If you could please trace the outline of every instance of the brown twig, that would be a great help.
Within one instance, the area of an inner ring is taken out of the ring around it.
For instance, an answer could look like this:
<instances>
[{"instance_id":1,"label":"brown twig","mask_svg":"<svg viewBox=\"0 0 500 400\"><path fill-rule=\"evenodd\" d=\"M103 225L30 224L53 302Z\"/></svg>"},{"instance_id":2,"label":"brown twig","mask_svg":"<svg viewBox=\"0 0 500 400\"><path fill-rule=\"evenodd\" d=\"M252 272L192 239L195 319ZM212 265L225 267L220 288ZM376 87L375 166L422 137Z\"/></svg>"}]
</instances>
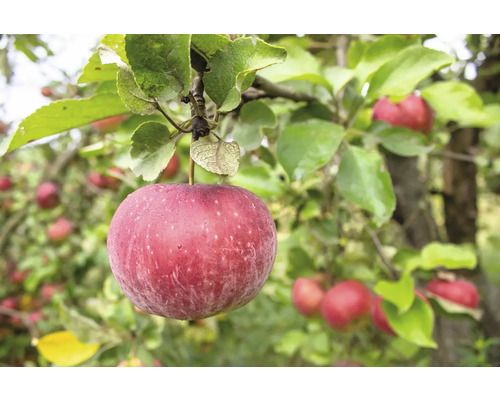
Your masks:
<instances>
[{"instance_id":1,"label":"brown twig","mask_svg":"<svg viewBox=\"0 0 500 400\"><path fill-rule=\"evenodd\" d=\"M384 263L388 268L394 279L398 279L399 275L397 269L387 256L379 239L376 233L369 227L366 224L364 227L366 231L370 236L376 248L379 255Z\"/></svg>"},{"instance_id":2,"label":"brown twig","mask_svg":"<svg viewBox=\"0 0 500 400\"><path fill-rule=\"evenodd\" d=\"M35 323L30 320L29 314L1 306L0 307L0 314L9 316L20 319L22 323L28 330L32 339L31 344L36 347L40 335L37 327Z\"/></svg>"}]
</instances>

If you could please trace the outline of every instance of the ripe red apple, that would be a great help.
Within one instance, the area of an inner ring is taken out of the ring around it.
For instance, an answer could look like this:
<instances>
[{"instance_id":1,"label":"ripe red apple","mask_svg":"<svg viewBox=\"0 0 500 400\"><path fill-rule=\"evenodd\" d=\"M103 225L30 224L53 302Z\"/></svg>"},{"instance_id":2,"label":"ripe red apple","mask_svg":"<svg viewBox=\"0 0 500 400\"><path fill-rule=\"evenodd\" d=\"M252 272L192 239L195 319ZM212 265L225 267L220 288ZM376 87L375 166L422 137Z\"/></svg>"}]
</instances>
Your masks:
<instances>
[{"instance_id":1,"label":"ripe red apple","mask_svg":"<svg viewBox=\"0 0 500 400\"><path fill-rule=\"evenodd\" d=\"M0 176L0 191L4 191L9 190L12 186L12 180L10 177L6 176Z\"/></svg>"},{"instance_id":2,"label":"ripe red apple","mask_svg":"<svg viewBox=\"0 0 500 400\"><path fill-rule=\"evenodd\" d=\"M26 279L29 274L29 271L27 270L20 271L18 270L14 270L16 271L12 271L10 275L11 281L14 283L22 283Z\"/></svg>"},{"instance_id":3,"label":"ripe red apple","mask_svg":"<svg viewBox=\"0 0 500 400\"><path fill-rule=\"evenodd\" d=\"M40 290L40 293L42 297L45 301L49 302L51 301L54 294L57 293L61 292L65 289L64 288L63 284L43 284Z\"/></svg>"},{"instance_id":4,"label":"ripe red apple","mask_svg":"<svg viewBox=\"0 0 500 400\"><path fill-rule=\"evenodd\" d=\"M106 177L102 174L96 172L93 172L89 173L88 178L89 183L98 188L103 189L107 187L107 181Z\"/></svg>"},{"instance_id":5,"label":"ripe red apple","mask_svg":"<svg viewBox=\"0 0 500 400\"><path fill-rule=\"evenodd\" d=\"M72 228L72 224L67 219L60 217L49 227L48 231L48 235L51 241L56 242L60 242L64 240L71 234Z\"/></svg>"},{"instance_id":6,"label":"ripe red apple","mask_svg":"<svg viewBox=\"0 0 500 400\"><path fill-rule=\"evenodd\" d=\"M51 97L53 93L51 88L49 87L43 87L41 90L41 94L46 97Z\"/></svg>"},{"instance_id":7,"label":"ripe red apple","mask_svg":"<svg viewBox=\"0 0 500 400\"><path fill-rule=\"evenodd\" d=\"M342 331L346 331L357 328L357 324L363 320L370 314L371 294L367 288L357 281L347 280L337 284L328 290L322 304L322 315L326 322L334 329Z\"/></svg>"},{"instance_id":8,"label":"ripe red apple","mask_svg":"<svg viewBox=\"0 0 500 400\"><path fill-rule=\"evenodd\" d=\"M40 185L37 191L37 201L40 207L46 209L55 208L60 202L60 192L59 187L55 184L51 182L45 182Z\"/></svg>"},{"instance_id":9,"label":"ripe red apple","mask_svg":"<svg viewBox=\"0 0 500 400\"><path fill-rule=\"evenodd\" d=\"M325 296L326 292L317 281L311 278L299 278L295 280L292 290L292 301L298 311L303 315L307 317L311 317L317 315L321 315L321 308L322 302Z\"/></svg>"},{"instance_id":10,"label":"ripe red apple","mask_svg":"<svg viewBox=\"0 0 500 400\"><path fill-rule=\"evenodd\" d=\"M177 173L179 169L180 163L178 155L175 152L174 154L165 168L162 173L162 177L169 179L174 178Z\"/></svg>"},{"instance_id":11,"label":"ripe red apple","mask_svg":"<svg viewBox=\"0 0 500 400\"><path fill-rule=\"evenodd\" d=\"M15 310L19 308L19 303L17 299L13 297L9 297L4 299L0 302L0 306L1 306L5 308Z\"/></svg>"},{"instance_id":12,"label":"ripe red apple","mask_svg":"<svg viewBox=\"0 0 500 400\"><path fill-rule=\"evenodd\" d=\"M36 323L42 319L43 317L42 313L39 311L34 311L29 314L29 318L30 322L35 323Z\"/></svg>"},{"instance_id":13,"label":"ripe red apple","mask_svg":"<svg viewBox=\"0 0 500 400\"><path fill-rule=\"evenodd\" d=\"M389 324L387 317L384 311L381 306L383 300L382 296L376 296L372 301L371 310L371 314L372 320L375 326L381 331L390 335L396 336L396 333ZM419 290L415 289L414 291L415 295L423 300L428 303L428 299Z\"/></svg>"},{"instance_id":14,"label":"ripe red apple","mask_svg":"<svg viewBox=\"0 0 500 400\"><path fill-rule=\"evenodd\" d=\"M385 121L394 126L406 127L413 130L421 132L426 135L430 132L434 123L434 113L432 109L424 99L414 94L410 94L404 99L398 103L393 103L387 98L383 98L377 101L373 109L372 120L380 120Z\"/></svg>"},{"instance_id":15,"label":"ripe red apple","mask_svg":"<svg viewBox=\"0 0 500 400\"><path fill-rule=\"evenodd\" d=\"M448 280L432 279L427 285L427 290L428 292L451 302L470 308L476 308L479 304L479 295L477 287L471 282L464 280L446 281Z\"/></svg>"},{"instance_id":16,"label":"ripe red apple","mask_svg":"<svg viewBox=\"0 0 500 400\"><path fill-rule=\"evenodd\" d=\"M91 126L97 130L102 133L107 133L111 132L115 130L120 126L121 122L128 118L128 114L122 114L124 115L119 115L106 118L91 123Z\"/></svg>"},{"instance_id":17,"label":"ripe red apple","mask_svg":"<svg viewBox=\"0 0 500 400\"><path fill-rule=\"evenodd\" d=\"M277 244L276 228L272 217L264 202L252 192L237 186L208 184L154 184L140 188L128 196L120 205L112 219L108 233L108 254L112 271L120 287L135 306L148 313L178 319L200 319L242 307L257 295L269 276L276 256Z\"/></svg>"}]
</instances>

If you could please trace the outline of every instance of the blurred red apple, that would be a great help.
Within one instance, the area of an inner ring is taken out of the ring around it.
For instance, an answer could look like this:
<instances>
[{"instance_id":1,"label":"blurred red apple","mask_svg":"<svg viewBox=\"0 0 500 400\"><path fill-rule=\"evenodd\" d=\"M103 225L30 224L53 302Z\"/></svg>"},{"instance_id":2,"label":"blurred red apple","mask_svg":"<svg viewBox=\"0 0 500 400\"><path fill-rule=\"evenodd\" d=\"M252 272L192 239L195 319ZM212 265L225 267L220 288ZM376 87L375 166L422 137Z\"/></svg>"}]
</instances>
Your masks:
<instances>
[{"instance_id":1,"label":"blurred red apple","mask_svg":"<svg viewBox=\"0 0 500 400\"><path fill-rule=\"evenodd\" d=\"M51 241L56 242L60 242L64 240L71 234L72 230L72 224L67 219L60 217L49 227L48 231L48 235Z\"/></svg>"},{"instance_id":2,"label":"blurred red apple","mask_svg":"<svg viewBox=\"0 0 500 400\"><path fill-rule=\"evenodd\" d=\"M359 323L367 317L370 313L371 295L370 291L363 285L356 281L349 280L338 283L328 290L322 304L322 315L326 322L334 329L341 331L348 331L358 328Z\"/></svg>"},{"instance_id":3,"label":"blurred red apple","mask_svg":"<svg viewBox=\"0 0 500 400\"><path fill-rule=\"evenodd\" d=\"M37 191L37 201L40 207L44 209L48 209L56 207L60 202L60 192L59 187L55 184L51 182L45 182L40 185Z\"/></svg>"},{"instance_id":4,"label":"blurred red apple","mask_svg":"<svg viewBox=\"0 0 500 400\"><path fill-rule=\"evenodd\" d=\"M0 176L0 191L4 191L9 190L12 186L12 180L10 177L6 176Z\"/></svg>"},{"instance_id":5,"label":"blurred red apple","mask_svg":"<svg viewBox=\"0 0 500 400\"><path fill-rule=\"evenodd\" d=\"M28 270L18 271L20 270L16 270L12 272L11 271L10 277L12 282L15 283L22 283L26 279L30 272Z\"/></svg>"},{"instance_id":6,"label":"blurred red apple","mask_svg":"<svg viewBox=\"0 0 500 400\"><path fill-rule=\"evenodd\" d=\"M180 163L178 155L175 152L174 154L165 168L162 173L162 177L169 179L173 178L177 174L179 169Z\"/></svg>"},{"instance_id":7,"label":"blurred red apple","mask_svg":"<svg viewBox=\"0 0 500 400\"><path fill-rule=\"evenodd\" d=\"M51 97L53 94L53 92L51 88L49 87L43 87L41 90L41 94L46 97Z\"/></svg>"},{"instance_id":8,"label":"blurred red apple","mask_svg":"<svg viewBox=\"0 0 500 400\"><path fill-rule=\"evenodd\" d=\"M107 188L107 178L102 174L95 172L91 172L88 176L88 181L94 186L101 189Z\"/></svg>"},{"instance_id":9,"label":"blurred red apple","mask_svg":"<svg viewBox=\"0 0 500 400\"><path fill-rule=\"evenodd\" d=\"M326 292L317 281L311 278L299 278L295 280L292 290L292 301L298 311L303 315L307 317L311 317L317 315L321 315L321 308L322 302L325 296Z\"/></svg>"},{"instance_id":10,"label":"blurred red apple","mask_svg":"<svg viewBox=\"0 0 500 400\"><path fill-rule=\"evenodd\" d=\"M63 284L43 284L40 290L40 293L43 299L48 302L52 300L53 294L61 292L65 289L64 288Z\"/></svg>"},{"instance_id":11,"label":"blurred red apple","mask_svg":"<svg viewBox=\"0 0 500 400\"><path fill-rule=\"evenodd\" d=\"M432 294L454 303L459 304L465 307L474 308L478 307L479 303L479 295L477 287L471 282L464 280L446 281L448 280L432 279L427 285L427 291Z\"/></svg>"},{"instance_id":12,"label":"blurred red apple","mask_svg":"<svg viewBox=\"0 0 500 400\"><path fill-rule=\"evenodd\" d=\"M154 184L140 188L128 196L119 206L110 224L107 242L111 269L120 287L134 305L148 313L178 319L200 319L242 307L257 295L269 276L276 256L277 244L276 228L272 217L264 202L252 192L237 186L209 184Z\"/></svg>"},{"instance_id":13,"label":"blurred red apple","mask_svg":"<svg viewBox=\"0 0 500 400\"><path fill-rule=\"evenodd\" d=\"M0 302L0 306L4 307L5 308L15 310L19 308L19 302L16 298L12 297L7 297Z\"/></svg>"},{"instance_id":14,"label":"blurred red apple","mask_svg":"<svg viewBox=\"0 0 500 400\"><path fill-rule=\"evenodd\" d=\"M35 323L36 323L42 319L43 319L43 316L41 312L39 311L34 311L29 314L29 318L30 322Z\"/></svg>"},{"instance_id":15,"label":"blurred red apple","mask_svg":"<svg viewBox=\"0 0 500 400\"><path fill-rule=\"evenodd\" d=\"M432 109L424 99L414 94L410 94L404 99L398 103L393 103L387 98L383 98L377 101L373 109L372 119L385 121L394 126L406 127L412 130L421 132L426 135L430 132L434 123L434 113Z\"/></svg>"},{"instance_id":16,"label":"blurred red apple","mask_svg":"<svg viewBox=\"0 0 500 400\"><path fill-rule=\"evenodd\" d=\"M117 129L120 125L128 116L128 114L123 114L125 115L120 115L108 117L101 120L95 121L91 123L91 126L97 130L102 133L108 133L113 131Z\"/></svg>"},{"instance_id":17,"label":"blurred red apple","mask_svg":"<svg viewBox=\"0 0 500 400\"><path fill-rule=\"evenodd\" d=\"M0 121L0 134L5 134L7 131L8 126L4 122Z\"/></svg>"}]
</instances>

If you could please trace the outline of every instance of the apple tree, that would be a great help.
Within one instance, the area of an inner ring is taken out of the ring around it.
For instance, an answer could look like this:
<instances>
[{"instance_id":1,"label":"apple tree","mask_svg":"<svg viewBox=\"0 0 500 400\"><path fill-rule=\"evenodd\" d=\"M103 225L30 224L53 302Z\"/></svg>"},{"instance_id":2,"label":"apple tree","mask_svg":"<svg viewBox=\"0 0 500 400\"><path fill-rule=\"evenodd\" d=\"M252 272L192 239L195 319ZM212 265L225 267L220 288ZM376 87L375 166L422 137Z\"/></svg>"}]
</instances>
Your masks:
<instances>
[{"instance_id":1,"label":"apple tree","mask_svg":"<svg viewBox=\"0 0 500 400\"><path fill-rule=\"evenodd\" d=\"M500 365L500 317L496 306L500 288L496 226L498 218L500 120L499 35L467 35L470 58L464 61L427 45L434 35L293 35L105 34L75 82L46 84L40 92L53 101L28 115L17 127L3 122L5 137L0 143L0 270L5 278L0 285L0 361L7 365L164 366L475 366ZM10 35L11 52L17 40L49 48L36 37ZM473 66L478 76L468 80L464 72Z\"/></svg>"}]
</instances>

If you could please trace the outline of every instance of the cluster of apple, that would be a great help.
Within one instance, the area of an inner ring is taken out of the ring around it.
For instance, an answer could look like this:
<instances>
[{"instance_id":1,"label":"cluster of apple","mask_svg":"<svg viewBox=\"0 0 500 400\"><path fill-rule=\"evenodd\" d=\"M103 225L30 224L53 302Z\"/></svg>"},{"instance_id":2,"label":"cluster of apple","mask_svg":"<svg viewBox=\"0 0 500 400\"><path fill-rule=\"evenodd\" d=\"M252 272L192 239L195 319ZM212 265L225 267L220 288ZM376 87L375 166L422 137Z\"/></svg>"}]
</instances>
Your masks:
<instances>
[{"instance_id":1,"label":"cluster of apple","mask_svg":"<svg viewBox=\"0 0 500 400\"><path fill-rule=\"evenodd\" d=\"M55 293L63 292L65 286L60 283L45 283L40 288L37 299L27 295L23 295L19 293L5 298L0 301L0 307L10 310L23 312L27 314L30 322L35 324L43 318L43 314L42 309L44 305L50 303ZM25 270L19 270L15 261L8 261L8 276L14 285L21 285L28 276L31 271ZM15 327L19 327L24 324L20 316L8 316L5 321ZM4 322L4 316L0 314L0 323Z\"/></svg>"},{"instance_id":2,"label":"cluster of apple","mask_svg":"<svg viewBox=\"0 0 500 400\"><path fill-rule=\"evenodd\" d=\"M386 315L381 306L383 299L380 295L374 296L367 287L355 280L346 280L338 283L325 291L325 285L326 281L322 274L312 278L301 277L295 280L292 291L292 301L297 310L306 317L322 317L333 329L343 332L348 332L365 327L371 316L374 325L382 332L396 336L397 334L390 325ZM471 282L460 279L450 281L436 278L427 283L426 289L427 295L443 299L467 308L476 309L479 304L479 294L476 286ZM414 294L424 301L429 302L424 293L416 289Z\"/></svg>"}]
</instances>

